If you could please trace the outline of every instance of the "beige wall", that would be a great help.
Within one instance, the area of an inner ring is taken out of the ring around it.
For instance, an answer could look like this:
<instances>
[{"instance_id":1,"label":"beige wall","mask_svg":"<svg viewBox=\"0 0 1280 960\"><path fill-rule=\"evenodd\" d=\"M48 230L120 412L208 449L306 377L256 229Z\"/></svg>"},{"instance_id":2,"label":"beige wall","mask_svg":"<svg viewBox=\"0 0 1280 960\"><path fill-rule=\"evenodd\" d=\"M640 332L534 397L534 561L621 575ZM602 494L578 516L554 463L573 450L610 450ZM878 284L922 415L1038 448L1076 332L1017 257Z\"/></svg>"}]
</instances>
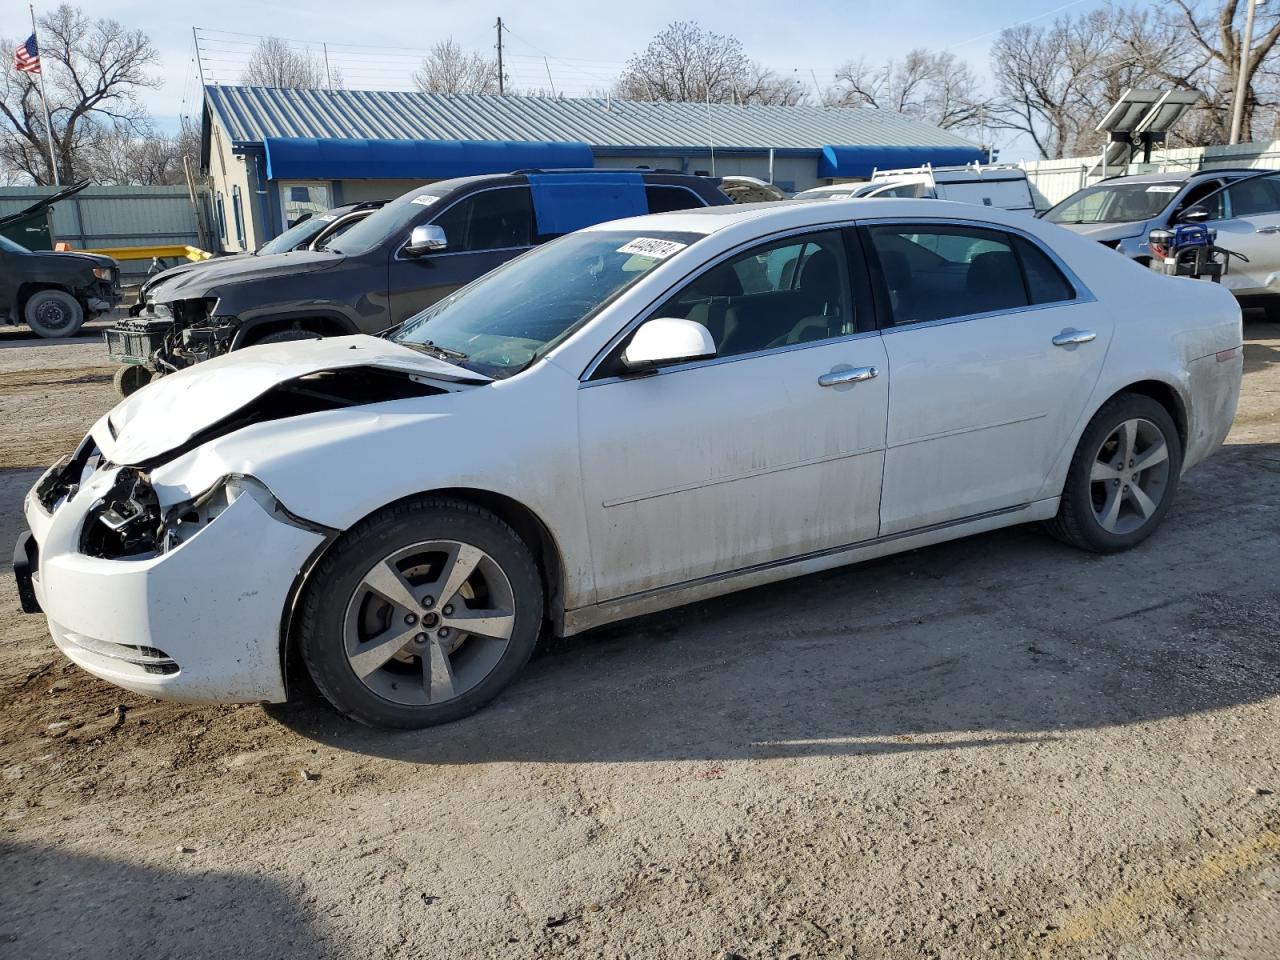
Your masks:
<instances>
[{"instance_id":1,"label":"beige wall","mask_svg":"<svg viewBox=\"0 0 1280 960\"><path fill-rule=\"evenodd\" d=\"M253 160L232 154L230 141L218 123L214 122L211 133L209 174L214 194L214 215L217 220L218 195L221 194L226 230L223 240L224 248L230 252L255 249L261 242L261 226L258 220L259 198L251 190L247 167ZM239 189L245 236L243 248L239 242L235 222L233 199L236 185ZM212 229L216 234L222 227L216 222Z\"/></svg>"}]
</instances>

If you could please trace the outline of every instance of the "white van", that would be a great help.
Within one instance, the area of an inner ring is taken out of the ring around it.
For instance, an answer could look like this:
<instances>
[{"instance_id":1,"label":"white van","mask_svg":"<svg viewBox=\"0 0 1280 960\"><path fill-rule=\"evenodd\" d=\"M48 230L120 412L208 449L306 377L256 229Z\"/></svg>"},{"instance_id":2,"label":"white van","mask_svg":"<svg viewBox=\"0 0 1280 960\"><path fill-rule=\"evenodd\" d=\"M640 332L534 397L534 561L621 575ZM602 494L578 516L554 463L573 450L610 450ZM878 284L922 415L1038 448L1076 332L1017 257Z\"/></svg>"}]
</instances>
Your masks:
<instances>
[{"instance_id":1,"label":"white van","mask_svg":"<svg viewBox=\"0 0 1280 960\"><path fill-rule=\"evenodd\" d=\"M937 198L1035 214L1035 204L1024 169L1012 164L984 166L976 163L960 167L933 167L929 165L911 169L874 171L871 180L863 182L849 182L814 188L797 193L793 199L827 199L861 197Z\"/></svg>"}]
</instances>

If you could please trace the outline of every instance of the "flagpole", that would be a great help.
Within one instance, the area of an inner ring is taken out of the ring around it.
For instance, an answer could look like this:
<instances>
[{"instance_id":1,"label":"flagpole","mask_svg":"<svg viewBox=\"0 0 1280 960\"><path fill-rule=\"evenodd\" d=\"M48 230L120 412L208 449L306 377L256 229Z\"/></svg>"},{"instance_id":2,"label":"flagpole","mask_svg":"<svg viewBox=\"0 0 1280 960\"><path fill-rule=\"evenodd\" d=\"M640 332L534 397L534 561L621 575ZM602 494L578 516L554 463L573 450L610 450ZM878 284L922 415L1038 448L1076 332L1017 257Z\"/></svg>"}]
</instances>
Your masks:
<instances>
[{"instance_id":1,"label":"flagpole","mask_svg":"<svg viewBox=\"0 0 1280 960\"><path fill-rule=\"evenodd\" d=\"M44 110L53 184L57 186L61 186L56 155L51 117L45 89L44 72L45 59L41 57L39 74L39 81L41 97ZM39 40L34 9L34 4L29 4L33 30L33 36L36 41L37 54L39 57L41 44Z\"/></svg>"}]
</instances>

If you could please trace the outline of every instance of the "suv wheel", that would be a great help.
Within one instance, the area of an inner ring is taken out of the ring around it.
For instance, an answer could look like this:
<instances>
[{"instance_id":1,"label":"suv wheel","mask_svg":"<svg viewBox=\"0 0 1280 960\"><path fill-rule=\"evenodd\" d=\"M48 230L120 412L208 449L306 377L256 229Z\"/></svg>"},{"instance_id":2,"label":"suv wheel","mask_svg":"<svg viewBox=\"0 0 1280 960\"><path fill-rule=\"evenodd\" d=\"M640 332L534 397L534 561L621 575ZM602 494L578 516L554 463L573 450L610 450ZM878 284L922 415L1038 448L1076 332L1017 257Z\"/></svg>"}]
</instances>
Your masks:
<instances>
[{"instance_id":1,"label":"suv wheel","mask_svg":"<svg viewBox=\"0 0 1280 960\"><path fill-rule=\"evenodd\" d=\"M39 290L27 299L23 312L23 318L31 329L39 336L47 338L61 338L73 335L84 322L84 310L80 303L66 291L53 289Z\"/></svg>"}]
</instances>

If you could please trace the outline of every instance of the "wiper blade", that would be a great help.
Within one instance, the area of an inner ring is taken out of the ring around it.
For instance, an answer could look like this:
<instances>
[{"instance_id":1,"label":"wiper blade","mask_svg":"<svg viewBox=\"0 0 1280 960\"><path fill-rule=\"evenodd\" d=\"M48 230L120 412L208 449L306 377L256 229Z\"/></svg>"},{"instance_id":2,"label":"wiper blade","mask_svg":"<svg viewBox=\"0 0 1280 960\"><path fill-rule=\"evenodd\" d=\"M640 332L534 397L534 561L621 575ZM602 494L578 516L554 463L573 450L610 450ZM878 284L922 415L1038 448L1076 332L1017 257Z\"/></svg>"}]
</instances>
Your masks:
<instances>
[{"instance_id":1,"label":"wiper blade","mask_svg":"<svg viewBox=\"0 0 1280 960\"><path fill-rule=\"evenodd\" d=\"M438 345L429 339L418 343L410 342L406 342L405 345L410 347L422 349L423 351L435 354L446 359L459 360L467 360L469 356L465 353Z\"/></svg>"}]
</instances>

